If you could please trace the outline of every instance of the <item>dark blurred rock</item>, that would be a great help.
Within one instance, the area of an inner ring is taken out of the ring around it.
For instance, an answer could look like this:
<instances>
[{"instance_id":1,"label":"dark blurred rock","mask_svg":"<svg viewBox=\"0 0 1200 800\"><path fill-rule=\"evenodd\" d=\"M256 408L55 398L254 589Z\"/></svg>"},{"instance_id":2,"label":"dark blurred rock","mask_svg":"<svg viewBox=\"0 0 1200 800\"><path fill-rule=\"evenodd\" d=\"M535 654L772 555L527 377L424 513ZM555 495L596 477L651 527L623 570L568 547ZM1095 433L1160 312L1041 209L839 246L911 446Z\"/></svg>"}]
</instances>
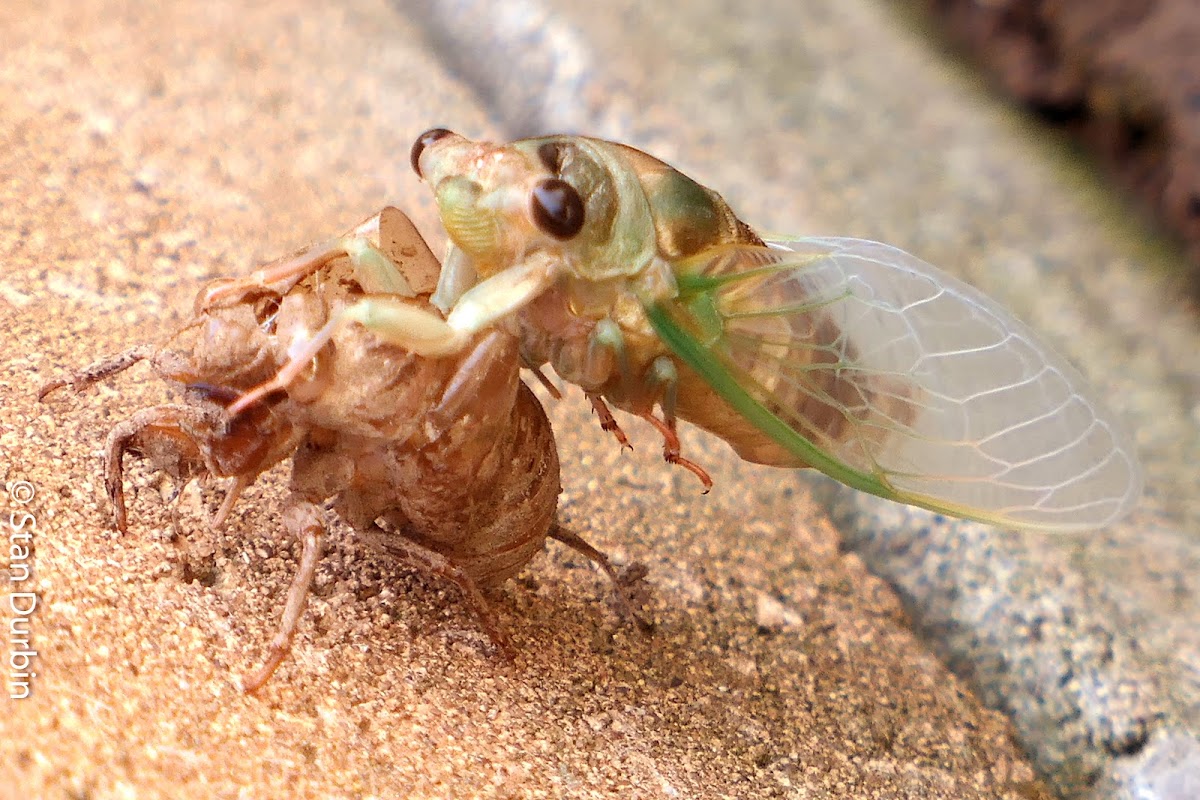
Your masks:
<instances>
[{"instance_id":1,"label":"dark blurred rock","mask_svg":"<svg viewBox=\"0 0 1200 800\"><path fill-rule=\"evenodd\" d=\"M927 0L923 2L959 45L989 70L1002 88L1052 122L1071 131L1186 244L1193 290L1200 295L1200 18L1195 0L995 0L985 3L974 0Z\"/></svg>"}]
</instances>

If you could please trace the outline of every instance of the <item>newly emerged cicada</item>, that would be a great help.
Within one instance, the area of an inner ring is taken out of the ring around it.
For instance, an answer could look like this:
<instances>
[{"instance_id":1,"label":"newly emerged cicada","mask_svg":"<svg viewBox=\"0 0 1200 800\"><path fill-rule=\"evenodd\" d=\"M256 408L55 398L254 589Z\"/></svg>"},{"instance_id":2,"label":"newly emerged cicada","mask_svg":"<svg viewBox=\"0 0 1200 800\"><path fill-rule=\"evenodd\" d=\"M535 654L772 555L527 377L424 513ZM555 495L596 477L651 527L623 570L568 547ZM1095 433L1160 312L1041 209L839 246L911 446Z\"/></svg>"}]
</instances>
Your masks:
<instances>
[{"instance_id":1,"label":"newly emerged cicada","mask_svg":"<svg viewBox=\"0 0 1200 800\"><path fill-rule=\"evenodd\" d=\"M736 216L720 196L646 153L619 144L576 136L548 136L499 145L474 142L440 128L420 136L411 153L413 167L432 189L451 242L433 301L446 317L380 298L350 306L270 381L242 399L246 408L264 393L288 385L339 326L356 321L389 340L429 356L459 351L481 329L497 325L517 333L527 366L550 364L562 378L583 388L608 427L616 429L606 403L652 421L664 435L666 457L709 479L700 467L679 456L675 420L683 418L725 439L746 461L788 467L813 467L856 489L947 514L1010 527L1063 531L1102 527L1132 509L1143 483L1131 439L1078 372L1025 325L976 289L900 250L881 243L845 238L801 238L766 242ZM358 245L345 239L330 246L352 254Z\"/></svg>"}]
</instances>

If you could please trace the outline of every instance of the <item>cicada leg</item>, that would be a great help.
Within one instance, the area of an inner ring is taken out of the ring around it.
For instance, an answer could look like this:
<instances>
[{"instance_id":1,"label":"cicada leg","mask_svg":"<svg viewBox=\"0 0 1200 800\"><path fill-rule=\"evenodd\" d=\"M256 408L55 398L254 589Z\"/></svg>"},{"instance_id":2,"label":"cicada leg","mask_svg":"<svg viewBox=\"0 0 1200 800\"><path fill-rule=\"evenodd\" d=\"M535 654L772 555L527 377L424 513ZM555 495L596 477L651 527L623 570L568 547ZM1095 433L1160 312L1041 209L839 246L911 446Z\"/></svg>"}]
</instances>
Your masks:
<instances>
[{"instance_id":1,"label":"cicada leg","mask_svg":"<svg viewBox=\"0 0 1200 800\"><path fill-rule=\"evenodd\" d=\"M515 658L516 652L509 638L500 627L498 620L475 580L470 576L464 568L446 556L398 534L387 531L377 525L362 533L365 541L386 554L427 575L449 581L459 589L483 630L497 650L510 661Z\"/></svg>"},{"instance_id":2,"label":"cicada leg","mask_svg":"<svg viewBox=\"0 0 1200 800\"><path fill-rule=\"evenodd\" d=\"M283 520L285 528L302 543L302 551L299 566L290 586L280 626L268 649L268 654L264 663L258 670L242 681L243 692L253 693L264 685L289 653L296 629L303 615L318 563L322 553L326 529L324 515L320 507L309 501L294 498L284 511Z\"/></svg>"},{"instance_id":3,"label":"cicada leg","mask_svg":"<svg viewBox=\"0 0 1200 800\"><path fill-rule=\"evenodd\" d=\"M384 341L406 349L417 356L434 358L461 352L472 340L474 335L510 315L549 288L557 278L555 263L549 256L531 259L519 265L502 271L464 293L445 319L424 307L389 294L370 295L338 311L323 328L306 342L298 343L285 365L274 378L254 388L230 407L230 414L238 414L272 392L283 390L302 373L309 363L344 324L359 323Z\"/></svg>"},{"instance_id":4,"label":"cicada leg","mask_svg":"<svg viewBox=\"0 0 1200 800\"><path fill-rule=\"evenodd\" d=\"M211 529L216 530L222 528L228 517L244 490L253 482L253 478L246 475L237 475L230 479L225 496L220 506L210 520L209 525Z\"/></svg>"},{"instance_id":5,"label":"cicada leg","mask_svg":"<svg viewBox=\"0 0 1200 800\"><path fill-rule=\"evenodd\" d=\"M619 326L613 320L606 318L599 321L593 330L589 340L587 357L589 365L604 363L604 353L611 353L615 360L623 391L626 397L638 396L638 389L629 360L623 334ZM614 416L600 395L588 392L587 397L598 417L602 430L612 433L622 447L632 449L630 442L619 426Z\"/></svg>"},{"instance_id":6,"label":"cicada leg","mask_svg":"<svg viewBox=\"0 0 1200 800\"><path fill-rule=\"evenodd\" d=\"M663 438L663 457L666 462L677 465L689 471L699 479L703 486L703 494L707 494L714 485L711 478L704 468L680 454L680 443L674 423L674 417L669 423L654 416L652 412L646 412L638 415L654 426Z\"/></svg>"},{"instance_id":7,"label":"cicada leg","mask_svg":"<svg viewBox=\"0 0 1200 800\"><path fill-rule=\"evenodd\" d=\"M49 393L69 385L75 393L99 381L126 370L135 364L154 355L156 348L152 345L145 344L136 346L117 354L99 360L81 369L72 372L65 376L45 382L38 390L37 399L41 402Z\"/></svg>"},{"instance_id":8,"label":"cicada leg","mask_svg":"<svg viewBox=\"0 0 1200 800\"><path fill-rule=\"evenodd\" d=\"M624 432L620 427L611 411L600 395L588 392L586 395L598 417L602 430L611 433L623 448L633 449L632 445Z\"/></svg>"},{"instance_id":9,"label":"cicada leg","mask_svg":"<svg viewBox=\"0 0 1200 800\"><path fill-rule=\"evenodd\" d=\"M380 238L381 219L390 209L385 209L342 236L301 250L289 257L275 261L241 278L223 279L213 282L201 292L196 302L196 313L217 307L242 302L247 295L269 289L283 295L300 282L338 258L345 257L350 259L356 279L366 293L416 297L416 292L386 252L371 240ZM393 228L396 222L387 217Z\"/></svg>"},{"instance_id":10,"label":"cicada leg","mask_svg":"<svg viewBox=\"0 0 1200 800\"><path fill-rule=\"evenodd\" d=\"M161 405L142 410L113 428L106 441L104 453L104 476L107 495L113 510L115 527L122 532L127 532L127 516L123 488L123 456L129 450L141 451L157 468L166 472L178 481L185 482L195 476L213 471L206 458L206 448L201 440L206 433L211 438L218 437L224 421L216 410L185 405Z\"/></svg>"},{"instance_id":11,"label":"cicada leg","mask_svg":"<svg viewBox=\"0 0 1200 800\"><path fill-rule=\"evenodd\" d=\"M654 625L639 615L630 599L633 590L639 586L647 574L645 566L637 562L622 572L616 569L607 555L573 532L563 527L556 521L549 530L548 536L577 551L598 566L612 582L614 587L614 596L621 614L627 621L632 620L644 633L653 632Z\"/></svg>"},{"instance_id":12,"label":"cicada leg","mask_svg":"<svg viewBox=\"0 0 1200 800\"><path fill-rule=\"evenodd\" d=\"M540 383L555 401L562 399L562 393L554 383L544 372L541 366L535 365L531 363L522 355L521 360L522 366L534 373Z\"/></svg>"},{"instance_id":13,"label":"cicada leg","mask_svg":"<svg viewBox=\"0 0 1200 800\"><path fill-rule=\"evenodd\" d=\"M648 373L639 385L630 365L622 331L616 323L607 318L597 323L589 342L588 361L595 361L603 350L613 353L622 384L622 390L627 398L657 398L663 413L663 419L656 418L651 410L633 412L652 424L663 437L663 457L666 462L680 466L696 475L703 485L705 494L711 490L714 481L702 467L681 455L675 415L678 375L673 361L665 355L654 360ZM615 430L618 440L624 445L629 444L603 401L589 393L589 399L599 415L603 430Z\"/></svg>"},{"instance_id":14,"label":"cicada leg","mask_svg":"<svg viewBox=\"0 0 1200 800\"><path fill-rule=\"evenodd\" d=\"M637 380L631 366L623 332L618 324L609 318L604 318L597 322L591 333L588 344L587 363L594 369L594 365L604 363L604 353L609 353L614 357L624 393L628 397L638 396Z\"/></svg>"},{"instance_id":15,"label":"cicada leg","mask_svg":"<svg viewBox=\"0 0 1200 800\"><path fill-rule=\"evenodd\" d=\"M335 259L346 255L350 240L343 237L301 250L294 255L271 263L240 278L226 278L213 281L198 296L195 303L195 312L201 313L218 307L240 303L250 294L269 288L281 295L285 294L301 281Z\"/></svg>"},{"instance_id":16,"label":"cicada leg","mask_svg":"<svg viewBox=\"0 0 1200 800\"><path fill-rule=\"evenodd\" d=\"M289 352L288 360L273 377L244 393L228 410L231 415L239 414L273 393L286 390L307 368L309 364L343 326L355 322L363 325L385 341L403 347L420 356L436 357L460 351L472 339L473 331L460 331L452 328L437 315L399 298L380 295L366 298L337 312L320 330L304 341L297 341Z\"/></svg>"},{"instance_id":17,"label":"cicada leg","mask_svg":"<svg viewBox=\"0 0 1200 800\"><path fill-rule=\"evenodd\" d=\"M446 315L466 292L479 283L479 277L469 258L458 248L451 248L440 268L434 293L429 301Z\"/></svg>"},{"instance_id":18,"label":"cicada leg","mask_svg":"<svg viewBox=\"0 0 1200 800\"><path fill-rule=\"evenodd\" d=\"M286 390L306 368L333 336L342 321L338 314L320 330L306 341L298 350L290 351L289 359L272 378L243 393L238 399L228 406L228 412L231 417L235 417L274 393Z\"/></svg>"},{"instance_id":19,"label":"cicada leg","mask_svg":"<svg viewBox=\"0 0 1200 800\"><path fill-rule=\"evenodd\" d=\"M662 420L654 417L652 411L638 414L653 425L663 437L663 456L665 461L683 467L698 477L704 486L704 494L708 493L713 485L712 479L704 469L694 462L680 455L680 443L677 432L677 422L675 413L678 381L678 374L674 363L668 356L661 356L653 362L646 381L648 389L660 392L660 404L663 414Z\"/></svg>"}]
</instances>

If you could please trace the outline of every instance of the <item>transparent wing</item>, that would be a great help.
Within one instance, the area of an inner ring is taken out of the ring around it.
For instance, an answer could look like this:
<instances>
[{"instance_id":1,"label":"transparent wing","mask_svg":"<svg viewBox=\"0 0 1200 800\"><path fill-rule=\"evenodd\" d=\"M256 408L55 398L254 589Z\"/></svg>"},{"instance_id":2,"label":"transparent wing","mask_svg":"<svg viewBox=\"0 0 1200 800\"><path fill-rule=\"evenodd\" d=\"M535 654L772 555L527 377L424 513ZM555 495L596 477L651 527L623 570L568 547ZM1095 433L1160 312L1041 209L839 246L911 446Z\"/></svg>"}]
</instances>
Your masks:
<instances>
[{"instance_id":1,"label":"transparent wing","mask_svg":"<svg viewBox=\"0 0 1200 800\"><path fill-rule=\"evenodd\" d=\"M1077 371L1027 327L979 291L901 250L876 242L837 238L804 238L759 246L724 245L678 264L679 299L647 310L653 323L669 346L747 419L797 459L859 489L940 512L1006 526L1055 530L1095 529L1104 526L1131 509L1141 492L1141 476L1131 439Z\"/></svg>"}]
</instances>

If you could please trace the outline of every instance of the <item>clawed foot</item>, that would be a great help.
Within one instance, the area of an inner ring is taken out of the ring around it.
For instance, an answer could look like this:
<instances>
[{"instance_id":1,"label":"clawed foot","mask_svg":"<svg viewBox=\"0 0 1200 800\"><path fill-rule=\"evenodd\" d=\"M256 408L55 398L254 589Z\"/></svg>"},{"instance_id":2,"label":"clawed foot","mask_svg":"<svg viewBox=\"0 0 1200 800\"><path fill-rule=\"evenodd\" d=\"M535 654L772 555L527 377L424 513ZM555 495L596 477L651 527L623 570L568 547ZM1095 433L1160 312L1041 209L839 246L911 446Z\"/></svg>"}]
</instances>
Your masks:
<instances>
[{"instance_id":1,"label":"clawed foot","mask_svg":"<svg viewBox=\"0 0 1200 800\"><path fill-rule=\"evenodd\" d=\"M680 455L680 443L677 433L673 424L657 418L651 413L643 413L641 417L649 422L658 430L664 441L663 448L663 457L666 462L683 467L698 477L703 486L703 494L707 494L712 488L714 484L708 473L696 463Z\"/></svg>"},{"instance_id":2,"label":"clawed foot","mask_svg":"<svg viewBox=\"0 0 1200 800\"><path fill-rule=\"evenodd\" d=\"M612 563L608 556L574 533L556 523L549 532L549 536L582 554L599 567L612 581L614 588L614 597L619 613L626 622L633 622L643 633L650 634L654 629L654 625L639 614L637 609L644 607L648 599L648 590L645 578L649 571L643 564L636 562L618 570Z\"/></svg>"}]
</instances>

